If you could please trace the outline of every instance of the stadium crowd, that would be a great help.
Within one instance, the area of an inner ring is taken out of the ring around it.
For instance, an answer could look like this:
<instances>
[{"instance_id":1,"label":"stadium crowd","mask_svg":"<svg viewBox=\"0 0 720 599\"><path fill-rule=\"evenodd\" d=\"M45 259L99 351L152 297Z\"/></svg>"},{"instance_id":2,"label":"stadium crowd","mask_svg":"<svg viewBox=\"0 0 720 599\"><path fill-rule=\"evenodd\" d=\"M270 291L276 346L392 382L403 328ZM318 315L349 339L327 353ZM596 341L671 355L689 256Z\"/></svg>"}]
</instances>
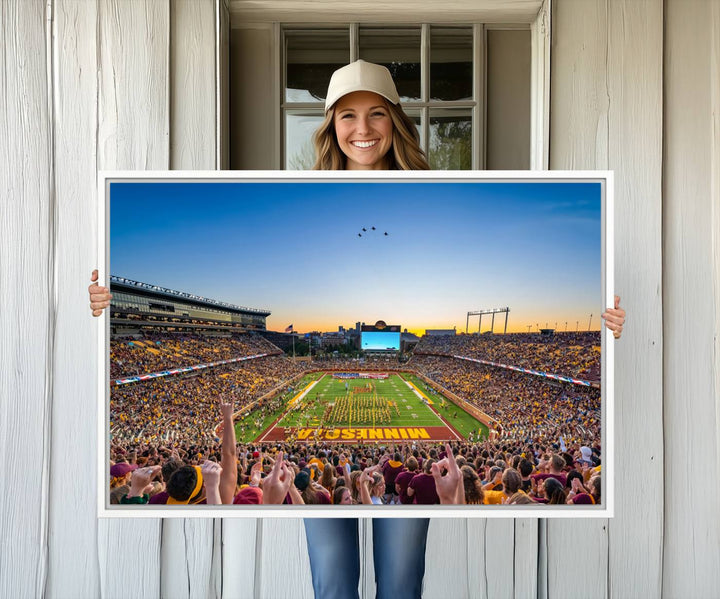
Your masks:
<instances>
[{"instance_id":1,"label":"stadium crowd","mask_svg":"<svg viewBox=\"0 0 720 599\"><path fill-rule=\"evenodd\" d=\"M601 412L601 394L599 389L558 382L540 377L446 357L416 355L410 363L415 369L442 387L475 406L500 424L502 438L514 442L535 442L547 444L561 437L568 443L576 440L600 438Z\"/></svg>"},{"instance_id":2,"label":"stadium crowd","mask_svg":"<svg viewBox=\"0 0 720 599\"><path fill-rule=\"evenodd\" d=\"M537 343L538 335L517 335L512 340L483 336L424 337L409 364L386 358L347 359L298 362L276 355L200 371L112 387L110 405L111 501L127 503L374 503L404 504L461 503L597 503L600 498L600 391L450 357L464 355L541 370L567 372L560 367L570 358L578 372L591 372L590 361L576 359L579 346L592 357L595 347L590 334L573 334L560 343ZM291 395L291 381L317 368L354 372L366 370L415 370L443 388L474 405L499 423L500 437L497 441L453 443L451 447L419 442L387 447L372 445L338 446L293 441L263 445L236 444L232 415L251 405L255 429ZM262 353L277 354L276 347L258 336L149 335L113 341L111 356L112 372L141 373ZM232 410L218 398L231 398Z\"/></svg>"},{"instance_id":3,"label":"stadium crowd","mask_svg":"<svg viewBox=\"0 0 720 599\"><path fill-rule=\"evenodd\" d=\"M349 358L329 356L323 356L313 359L312 364L316 367L331 371L346 371L350 372L367 371L374 371L392 372L401 371L407 368L406 364L402 362L395 356L366 356L362 358Z\"/></svg>"},{"instance_id":4,"label":"stadium crowd","mask_svg":"<svg viewBox=\"0 0 720 599\"><path fill-rule=\"evenodd\" d=\"M254 359L179 376L166 377L112 387L110 397L110 431L113 443L124 446L141 442L157 444L163 442L193 445L201 443L205 448L215 440L213 430L217 422L216 407L220 396L233 396L238 410L276 389L282 389L286 383L305 371L305 366L280 357L273 356ZM272 410L277 398L270 398L258 402L258 409L262 415L265 410Z\"/></svg>"},{"instance_id":5,"label":"stadium crowd","mask_svg":"<svg viewBox=\"0 0 720 599\"><path fill-rule=\"evenodd\" d=\"M451 356L460 356L485 360L502 364L547 372L592 381L600 381L601 338L600 331L578 333L557 332L547 336L536 333L518 333L499 335L488 334L478 335L453 335L423 336L414 351L415 356L425 354Z\"/></svg>"},{"instance_id":6,"label":"stadium crowd","mask_svg":"<svg viewBox=\"0 0 720 599\"><path fill-rule=\"evenodd\" d=\"M208 453L184 450L165 444L141 444L133 451L112 448L110 470L110 503L131 504L362 504L373 505L498 504L599 504L601 500L601 448L575 444L561 449L559 445L527 444L499 442L438 444L415 442L389 445L341 446L326 444L277 443L261 445L236 444L232 420L232 404L220 404L224 426L222 442L213 446Z\"/></svg>"},{"instance_id":7,"label":"stadium crowd","mask_svg":"<svg viewBox=\"0 0 720 599\"><path fill-rule=\"evenodd\" d=\"M132 336L112 338L110 346L110 377L113 379L157 372L165 370L221 361L239 357L261 354L277 355L282 353L278 348L260 336L248 335L205 336L193 334L140 333Z\"/></svg>"}]
</instances>

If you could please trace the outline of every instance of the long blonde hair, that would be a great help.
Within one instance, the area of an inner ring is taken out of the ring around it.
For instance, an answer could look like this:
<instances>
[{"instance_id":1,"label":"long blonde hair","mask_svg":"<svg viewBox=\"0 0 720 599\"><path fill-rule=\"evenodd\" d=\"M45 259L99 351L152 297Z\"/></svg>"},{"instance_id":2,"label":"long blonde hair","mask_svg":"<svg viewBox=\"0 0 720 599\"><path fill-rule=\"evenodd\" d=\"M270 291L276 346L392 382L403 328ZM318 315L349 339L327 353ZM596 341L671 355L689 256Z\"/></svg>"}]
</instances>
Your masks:
<instances>
[{"instance_id":1,"label":"long blonde hair","mask_svg":"<svg viewBox=\"0 0 720 599\"><path fill-rule=\"evenodd\" d=\"M359 485L359 479L362 473L359 469L351 472L349 476L350 484L350 490L353 503L360 504L361 502L360 492Z\"/></svg>"},{"instance_id":2,"label":"long blonde hair","mask_svg":"<svg viewBox=\"0 0 720 599\"><path fill-rule=\"evenodd\" d=\"M465 465L460 468L463 478L463 483L465 492L466 504L484 504L484 492L478 475L472 467Z\"/></svg>"},{"instance_id":3,"label":"long blonde hair","mask_svg":"<svg viewBox=\"0 0 720 599\"><path fill-rule=\"evenodd\" d=\"M387 155L390 160L389 170L426 170L430 169L424 153L419 144L419 136L414 123L399 105L384 101L393 124L392 141L392 146ZM341 150L338 143L334 125L335 105L326 114L322 123L315 132L312 139L315 150L316 158L313 170L346 170L346 157Z\"/></svg>"}]
</instances>

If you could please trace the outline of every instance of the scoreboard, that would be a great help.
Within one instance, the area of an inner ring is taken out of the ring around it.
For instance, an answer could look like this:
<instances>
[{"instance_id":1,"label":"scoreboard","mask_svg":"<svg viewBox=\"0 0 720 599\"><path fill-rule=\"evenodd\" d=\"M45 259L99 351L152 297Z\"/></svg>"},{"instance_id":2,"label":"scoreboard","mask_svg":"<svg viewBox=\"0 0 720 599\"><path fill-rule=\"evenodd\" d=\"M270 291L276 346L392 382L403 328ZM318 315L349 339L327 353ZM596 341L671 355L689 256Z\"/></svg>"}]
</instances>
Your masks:
<instances>
[{"instance_id":1,"label":"scoreboard","mask_svg":"<svg viewBox=\"0 0 720 599\"><path fill-rule=\"evenodd\" d=\"M396 352L400 351L401 325L388 325L383 321L379 321L372 325L362 325L361 330L361 348L364 351L381 352Z\"/></svg>"}]
</instances>

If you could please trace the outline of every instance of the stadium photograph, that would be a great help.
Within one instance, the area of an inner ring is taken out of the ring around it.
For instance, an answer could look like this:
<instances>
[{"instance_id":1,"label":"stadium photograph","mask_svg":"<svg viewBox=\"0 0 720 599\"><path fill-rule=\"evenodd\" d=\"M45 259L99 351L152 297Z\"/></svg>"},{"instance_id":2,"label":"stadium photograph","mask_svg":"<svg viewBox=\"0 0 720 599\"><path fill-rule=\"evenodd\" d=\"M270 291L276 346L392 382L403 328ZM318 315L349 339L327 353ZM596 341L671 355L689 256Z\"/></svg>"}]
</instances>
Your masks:
<instances>
[{"instance_id":1,"label":"stadium photograph","mask_svg":"<svg viewBox=\"0 0 720 599\"><path fill-rule=\"evenodd\" d=\"M124 179L107 182L110 291L108 373L106 417L108 484L102 491L108 507L259 505L314 506L343 515L343 506L383 505L397 508L445 504L498 507L597 510L603 505L605 427L603 397L603 186L599 180L379 180L255 179L187 181Z\"/></svg>"}]
</instances>

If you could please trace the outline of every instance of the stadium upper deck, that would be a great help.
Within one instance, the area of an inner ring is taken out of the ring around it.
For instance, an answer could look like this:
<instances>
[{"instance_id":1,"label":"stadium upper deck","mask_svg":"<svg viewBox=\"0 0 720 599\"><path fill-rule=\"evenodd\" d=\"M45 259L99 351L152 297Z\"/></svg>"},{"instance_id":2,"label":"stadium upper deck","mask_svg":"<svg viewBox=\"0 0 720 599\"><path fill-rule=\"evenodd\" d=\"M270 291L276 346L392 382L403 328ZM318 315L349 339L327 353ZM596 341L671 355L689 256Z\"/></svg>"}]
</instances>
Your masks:
<instances>
[{"instance_id":1,"label":"stadium upper deck","mask_svg":"<svg viewBox=\"0 0 720 599\"><path fill-rule=\"evenodd\" d=\"M266 318L271 314L270 310L244 307L121 277L110 276L110 288L113 296L111 304L111 328L113 335L127 334L142 329L172 328L176 330L237 331L266 331Z\"/></svg>"}]
</instances>

